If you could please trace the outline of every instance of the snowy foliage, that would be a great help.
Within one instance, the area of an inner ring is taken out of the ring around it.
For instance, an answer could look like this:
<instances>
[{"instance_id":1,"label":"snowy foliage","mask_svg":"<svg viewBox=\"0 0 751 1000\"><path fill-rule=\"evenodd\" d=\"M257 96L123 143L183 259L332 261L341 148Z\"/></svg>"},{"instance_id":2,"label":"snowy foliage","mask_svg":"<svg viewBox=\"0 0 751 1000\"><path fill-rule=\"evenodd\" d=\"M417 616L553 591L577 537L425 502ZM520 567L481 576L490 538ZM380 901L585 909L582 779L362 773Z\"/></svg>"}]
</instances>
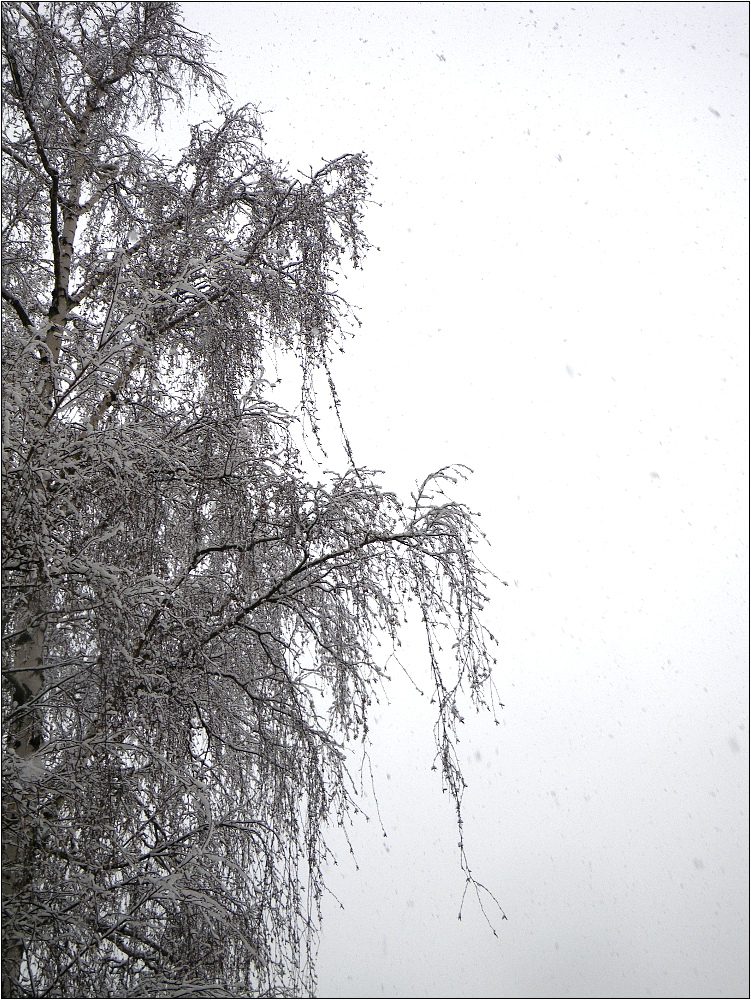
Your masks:
<instances>
[{"instance_id":1,"label":"snowy foliage","mask_svg":"<svg viewBox=\"0 0 751 1000\"><path fill-rule=\"evenodd\" d=\"M154 996L301 995L312 989L326 827L357 809L342 750L348 740L367 737L368 706L385 677L378 642L395 641L409 604L424 623L437 710L438 763L459 811L463 785L454 749L460 688L481 704L490 688L489 636L477 618L484 601L473 517L441 492L461 471L445 470L428 478L407 505L382 490L367 470L352 468L316 483L306 481L294 444L292 416L273 403L266 371L269 350L291 352L299 361L305 417L317 429L314 377L319 371L331 387L330 357L348 328L348 308L334 288L335 273L347 258L357 267L368 245L359 225L368 190L366 157L344 155L307 177L292 177L264 155L258 112L226 104L220 77L207 63L205 41L182 26L177 3L12 3L3 3L3 636L4 804L3 996ZM178 162L170 163L132 138L144 123L160 123L193 87L208 88L222 108L215 122L196 125Z\"/></svg>"}]
</instances>

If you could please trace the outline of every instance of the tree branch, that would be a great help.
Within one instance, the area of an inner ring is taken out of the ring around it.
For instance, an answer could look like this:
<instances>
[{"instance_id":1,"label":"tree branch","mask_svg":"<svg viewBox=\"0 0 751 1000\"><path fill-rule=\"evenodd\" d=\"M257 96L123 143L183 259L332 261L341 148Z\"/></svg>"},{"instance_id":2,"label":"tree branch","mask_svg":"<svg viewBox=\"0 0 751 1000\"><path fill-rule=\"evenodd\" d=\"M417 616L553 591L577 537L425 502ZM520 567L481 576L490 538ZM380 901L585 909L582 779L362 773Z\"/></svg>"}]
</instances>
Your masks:
<instances>
[{"instance_id":1,"label":"tree branch","mask_svg":"<svg viewBox=\"0 0 751 1000\"><path fill-rule=\"evenodd\" d=\"M9 303L17 314L24 328L34 330L35 326L19 298L4 285L2 287L2 298Z\"/></svg>"},{"instance_id":2,"label":"tree branch","mask_svg":"<svg viewBox=\"0 0 751 1000\"><path fill-rule=\"evenodd\" d=\"M21 78L17 60L7 38L7 31L5 47L12 78L17 91L19 101L26 121L32 134L37 153L44 169L50 178L50 225L56 290L60 287L61 279L61 266L60 255L58 209L59 175L58 170L52 166L37 128Z\"/></svg>"}]
</instances>

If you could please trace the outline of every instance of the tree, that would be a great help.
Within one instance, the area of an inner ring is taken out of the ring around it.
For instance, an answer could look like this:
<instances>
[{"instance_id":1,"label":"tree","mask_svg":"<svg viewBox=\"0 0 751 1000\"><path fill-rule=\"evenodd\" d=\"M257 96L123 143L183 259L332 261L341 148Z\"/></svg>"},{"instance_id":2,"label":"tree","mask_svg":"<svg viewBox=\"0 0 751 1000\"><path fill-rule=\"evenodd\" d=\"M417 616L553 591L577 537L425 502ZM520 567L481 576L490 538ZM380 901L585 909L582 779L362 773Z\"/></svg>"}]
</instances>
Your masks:
<instances>
[{"instance_id":1,"label":"tree","mask_svg":"<svg viewBox=\"0 0 751 1000\"><path fill-rule=\"evenodd\" d=\"M3 3L3 668L4 769L3 996L298 995L312 989L326 827L358 810L343 747L367 735L369 705L387 676L377 654L383 638L394 643L410 602L424 624L435 701L438 760L461 823L462 778L454 747L460 690L482 705L490 688L489 634L478 618L485 600L473 515L442 492L462 471L446 469L427 478L407 505L380 487L374 474L356 467L309 482L295 446L295 419L275 401L267 375L270 351L290 352L300 365L302 414L318 435L315 378L324 379L339 414L330 361L353 319L333 280L348 259L357 268L368 246L360 225L368 194L368 162L363 154L340 156L306 177L293 177L264 155L258 110L226 104L220 75L208 65L206 41L184 27L175 3ZM217 118L194 127L181 157L172 164L137 139L192 88L206 88L220 103Z\"/></svg>"}]
</instances>

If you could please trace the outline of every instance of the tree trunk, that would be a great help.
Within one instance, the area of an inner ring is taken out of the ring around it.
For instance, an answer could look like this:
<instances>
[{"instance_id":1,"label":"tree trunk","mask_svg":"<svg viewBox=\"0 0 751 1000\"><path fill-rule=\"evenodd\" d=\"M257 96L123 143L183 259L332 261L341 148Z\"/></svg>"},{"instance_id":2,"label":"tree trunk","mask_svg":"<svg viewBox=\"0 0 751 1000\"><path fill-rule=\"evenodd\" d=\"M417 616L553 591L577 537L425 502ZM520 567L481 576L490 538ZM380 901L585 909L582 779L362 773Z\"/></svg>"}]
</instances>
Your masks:
<instances>
[{"instance_id":1,"label":"tree trunk","mask_svg":"<svg viewBox=\"0 0 751 1000\"><path fill-rule=\"evenodd\" d=\"M42 741L41 715L36 703L44 684L43 668L45 629L45 618L41 608L41 594L38 590L30 599L26 626L16 641L13 672L10 676L16 707L7 733L9 754L29 763L18 771L26 780L16 783L3 805L2 868L2 902L3 910L2 933L3 952L2 963L2 997L22 996L19 986L25 946L18 919L24 907L18 903L31 882L35 842L31 797L26 787L33 774L32 758L39 751Z\"/></svg>"}]
</instances>

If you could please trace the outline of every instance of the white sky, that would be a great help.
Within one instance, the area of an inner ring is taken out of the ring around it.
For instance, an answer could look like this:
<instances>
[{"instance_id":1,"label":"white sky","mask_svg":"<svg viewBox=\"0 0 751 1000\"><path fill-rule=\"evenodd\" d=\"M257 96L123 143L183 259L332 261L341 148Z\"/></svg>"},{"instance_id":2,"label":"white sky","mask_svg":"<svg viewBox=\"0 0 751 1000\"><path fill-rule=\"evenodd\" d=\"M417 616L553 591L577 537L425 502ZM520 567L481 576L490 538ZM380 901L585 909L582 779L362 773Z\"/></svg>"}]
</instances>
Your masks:
<instances>
[{"instance_id":1,"label":"white sky","mask_svg":"<svg viewBox=\"0 0 751 1000\"><path fill-rule=\"evenodd\" d=\"M452 461L466 462L476 472L458 496L479 511L492 545L485 560L510 587L493 586L489 622L502 641L496 681L505 707L498 729L486 718L468 717L464 741L466 844L475 875L495 893L508 917L493 938L472 898L456 921L463 887L451 807L432 771L432 712L396 670L391 705L378 710L371 757L383 825L358 823L352 835L359 872L344 847L329 881L341 904L327 899L319 963L320 997L734 997L748 995L748 786L747 309L748 3L203 3L184 4L187 25L213 35L232 97L265 108L269 152L302 170L345 152L367 151L377 180L365 230L378 248L343 291L359 305L363 328L335 369L357 462L385 470L384 484L407 495L417 478ZM410 642L405 655L411 674L425 682L420 646Z\"/></svg>"}]
</instances>

